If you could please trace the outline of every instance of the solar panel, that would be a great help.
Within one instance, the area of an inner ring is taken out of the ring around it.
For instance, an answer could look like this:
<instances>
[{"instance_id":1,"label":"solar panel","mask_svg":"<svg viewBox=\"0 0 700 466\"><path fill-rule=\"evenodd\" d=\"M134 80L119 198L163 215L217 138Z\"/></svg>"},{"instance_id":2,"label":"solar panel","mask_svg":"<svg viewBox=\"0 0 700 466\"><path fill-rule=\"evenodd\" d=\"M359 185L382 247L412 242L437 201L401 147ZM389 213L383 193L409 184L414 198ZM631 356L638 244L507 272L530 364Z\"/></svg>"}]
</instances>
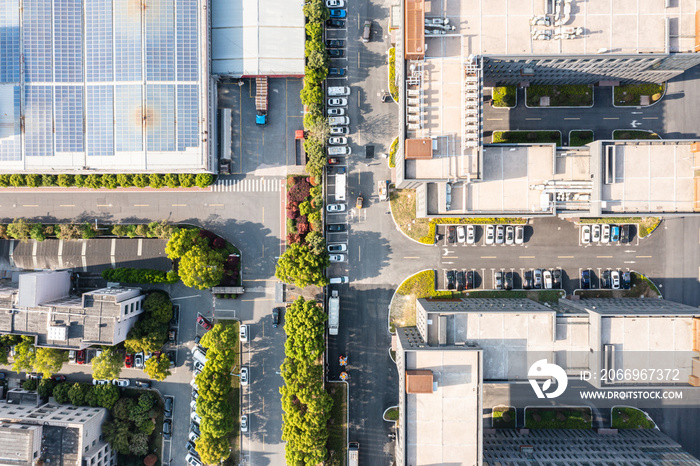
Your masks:
<instances>
[{"instance_id":1,"label":"solar panel","mask_svg":"<svg viewBox=\"0 0 700 466\"><path fill-rule=\"evenodd\" d=\"M54 91L55 111L56 141L56 152L83 152L83 88L79 86L56 86Z\"/></svg>"},{"instance_id":2,"label":"solar panel","mask_svg":"<svg viewBox=\"0 0 700 466\"><path fill-rule=\"evenodd\" d=\"M141 35L141 13L140 2L135 2L132 0L114 0L115 34L115 66L117 81L130 81L141 80L142 72Z\"/></svg>"},{"instance_id":3,"label":"solar panel","mask_svg":"<svg viewBox=\"0 0 700 466\"><path fill-rule=\"evenodd\" d=\"M23 28L25 74L25 82L52 82L51 35L51 0L24 0L23 21Z\"/></svg>"},{"instance_id":4,"label":"solar panel","mask_svg":"<svg viewBox=\"0 0 700 466\"><path fill-rule=\"evenodd\" d=\"M62 0L54 3L54 51L55 63L54 70L56 82L79 82L83 80L82 74L82 0Z\"/></svg>"},{"instance_id":5,"label":"solar panel","mask_svg":"<svg viewBox=\"0 0 700 466\"><path fill-rule=\"evenodd\" d=\"M142 124L143 119L142 102L142 87L139 85L121 85L116 87L116 100L115 104L116 108L116 147L117 151L141 151L143 146L142 141Z\"/></svg>"},{"instance_id":6,"label":"solar panel","mask_svg":"<svg viewBox=\"0 0 700 466\"><path fill-rule=\"evenodd\" d=\"M52 119L51 110L52 90L51 86L34 86L30 85L25 87L25 134L26 156L49 156L53 154L52 141Z\"/></svg>"},{"instance_id":7,"label":"solar panel","mask_svg":"<svg viewBox=\"0 0 700 466\"><path fill-rule=\"evenodd\" d=\"M20 58L20 29L19 0L4 0L0 2L0 50L2 54L2 58L0 61L0 82L19 82Z\"/></svg>"},{"instance_id":8,"label":"solar panel","mask_svg":"<svg viewBox=\"0 0 700 466\"><path fill-rule=\"evenodd\" d=\"M4 85L0 87L0 108L4 109L0 116L0 161L14 161L21 160L21 156L20 121L19 117L20 113L20 100L21 90L19 86Z\"/></svg>"},{"instance_id":9,"label":"solar panel","mask_svg":"<svg viewBox=\"0 0 700 466\"><path fill-rule=\"evenodd\" d=\"M146 129L147 151L173 151L175 144L175 132L174 85L146 85Z\"/></svg>"},{"instance_id":10,"label":"solar panel","mask_svg":"<svg viewBox=\"0 0 700 466\"><path fill-rule=\"evenodd\" d=\"M114 155L114 129L113 124L114 120L113 113L114 92L112 86L88 86L86 98L87 105L86 120L86 128L87 152L88 156L110 156Z\"/></svg>"},{"instance_id":11,"label":"solar panel","mask_svg":"<svg viewBox=\"0 0 700 466\"><path fill-rule=\"evenodd\" d=\"M158 81L174 81L174 45L175 41L174 26L174 12L172 0L150 0L145 14L146 28L146 62L147 80Z\"/></svg>"},{"instance_id":12,"label":"solar panel","mask_svg":"<svg viewBox=\"0 0 700 466\"><path fill-rule=\"evenodd\" d=\"M178 143L177 150L181 151L191 147L199 147L198 116L198 85L177 85L177 141Z\"/></svg>"},{"instance_id":13,"label":"solar panel","mask_svg":"<svg viewBox=\"0 0 700 466\"><path fill-rule=\"evenodd\" d=\"M197 15L198 11L197 4L197 0L176 0L177 42L177 79L180 81L196 81L198 74L198 56L197 52L198 48L198 42Z\"/></svg>"},{"instance_id":14,"label":"solar panel","mask_svg":"<svg viewBox=\"0 0 700 466\"><path fill-rule=\"evenodd\" d=\"M87 68L86 73L88 82L96 82L113 81L113 58L112 0L85 0L86 18L85 24L86 38L86 62Z\"/></svg>"}]
</instances>

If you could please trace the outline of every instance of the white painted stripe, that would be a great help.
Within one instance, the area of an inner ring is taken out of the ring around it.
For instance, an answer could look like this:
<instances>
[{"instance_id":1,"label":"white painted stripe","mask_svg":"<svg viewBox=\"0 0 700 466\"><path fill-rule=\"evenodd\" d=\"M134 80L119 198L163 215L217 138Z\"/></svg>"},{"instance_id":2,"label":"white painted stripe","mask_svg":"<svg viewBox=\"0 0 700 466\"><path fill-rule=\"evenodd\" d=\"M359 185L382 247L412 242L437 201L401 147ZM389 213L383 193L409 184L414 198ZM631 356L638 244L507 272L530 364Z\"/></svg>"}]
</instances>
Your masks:
<instances>
[{"instance_id":1,"label":"white painted stripe","mask_svg":"<svg viewBox=\"0 0 700 466\"><path fill-rule=\"evenodd\" d=\"M32 255L35 256L37 255L38 242L36 241L34 241L32 251Z\"/></svg>"},{"instance_id":2,"label":"white painted stripe","mask_svg":"<svg viewBox=\"0 0 700 466\"><path fill-rule=\"evenodd\" d=\"M137 249L137 256L142 256L142 252L143 240L141 237L139 240L138 238Z\"/></svg>"},{"instance_id":3,"label":"white painted stripe","mask_svg":"<svg viewBox=\"0 0 700 466\"><path fill-rule=\"evenodd\" d=\"M111 245L111 250L110 255L113 256L115 255L116 247L116 238L112 238Z\"/></svg>"},{"instance_id":4,"label":"white painted stripe","mask_svg":"<svg viewBox=\"0 0 700 466\"><path fill-rule=\"evenodd\" d=\"M86 241L83 241L82 246L82 250L81 255L84 256L86 255L86 251L87 243Z\"/></svg>"}]
</instances>

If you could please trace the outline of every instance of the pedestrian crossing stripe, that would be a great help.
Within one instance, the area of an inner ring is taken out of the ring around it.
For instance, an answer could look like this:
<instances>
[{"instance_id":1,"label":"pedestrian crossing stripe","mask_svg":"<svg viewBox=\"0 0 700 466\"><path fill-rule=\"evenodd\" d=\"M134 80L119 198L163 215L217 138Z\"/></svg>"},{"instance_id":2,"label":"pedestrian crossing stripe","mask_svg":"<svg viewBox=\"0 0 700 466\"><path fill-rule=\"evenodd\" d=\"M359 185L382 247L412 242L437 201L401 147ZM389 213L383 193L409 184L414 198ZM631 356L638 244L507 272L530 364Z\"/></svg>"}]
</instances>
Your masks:
<instances>
[{"instance_id":1,"label":"pedestrian crossing stripe","mask_svg":"<svg viewBox=\"0 0 700 466\"><path fill-rule=\"evenodd\" d=\"M213 192L279 192L282 187L282 180L274 178L247 178L239 180L227 179L218 180L213 186Z\"/></svg>"}]
</instances>

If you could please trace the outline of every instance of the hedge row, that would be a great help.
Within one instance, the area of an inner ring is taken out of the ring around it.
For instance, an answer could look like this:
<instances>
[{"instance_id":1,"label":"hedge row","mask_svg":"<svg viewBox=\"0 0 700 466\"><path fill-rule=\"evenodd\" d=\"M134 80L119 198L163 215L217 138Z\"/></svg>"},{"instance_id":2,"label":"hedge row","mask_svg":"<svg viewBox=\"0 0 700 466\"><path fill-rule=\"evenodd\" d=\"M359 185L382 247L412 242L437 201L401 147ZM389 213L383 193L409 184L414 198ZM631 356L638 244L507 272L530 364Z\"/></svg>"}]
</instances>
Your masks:
<instances>
[{"instance_id":1,"label":"hedge row","mask_svg":"<svg viewBox=\"0 0 700 466\"><path fill-rule=\"evenodd\" d=\"M118 268L117 268L115 269L107 269L102 272L102 277L109 282L151 284L165 283L166 284L173 284L179 281L178 273L173 270L166 272L153 269Z\"/></svg>"},{"instance_id":2,"label":"hedge row","mask_svg":"<svg viewBox=\"0 0 700 466\"><path fill-rule=\"evenodd\" d=\"M132 238L140 236L150 238L168 239L177 228L163 221L137 225L123 225L103 226L98 226L87 222L80 224L57 224L57 225L28 222L20 217L7 225L0 224L0 239L14 239L22 241L32 239L40 242L52 237L65 240L86 239L91 239L100 234L112 234L119 237L127 237Z\"/></svg>"},{"instance_id":3,"label":"hedge row","mask_svg":"<svg viewBox=\"0 0 700 466\"><path fill-rule=\"evenodd\" d=\"M397 83L396 85L395 64L395 47L391 47L389 51L389 86L391 95L394 100L398 102L399 97Z\"/></svg>"},{"instance_id":4,"label":"hedge row","mask_svg":"<svg viewBox=\"0 0 700 466\"><path fill-rule=\"evenodd\" d=\"M48 187L57 186L66 188L73 187L97 189L103 188L114 189L121 187L133 187L144 188L149 187L157 189L164 187L174 188L183 187L188 188L196 186L204 188L212 184L213 178L212 174L202 173L198 174L99 174L81 175L61 174L57 175L43 174L0 174L0 187L6 187L10 186L17 187Z\"/></svg>"}]
</instances>

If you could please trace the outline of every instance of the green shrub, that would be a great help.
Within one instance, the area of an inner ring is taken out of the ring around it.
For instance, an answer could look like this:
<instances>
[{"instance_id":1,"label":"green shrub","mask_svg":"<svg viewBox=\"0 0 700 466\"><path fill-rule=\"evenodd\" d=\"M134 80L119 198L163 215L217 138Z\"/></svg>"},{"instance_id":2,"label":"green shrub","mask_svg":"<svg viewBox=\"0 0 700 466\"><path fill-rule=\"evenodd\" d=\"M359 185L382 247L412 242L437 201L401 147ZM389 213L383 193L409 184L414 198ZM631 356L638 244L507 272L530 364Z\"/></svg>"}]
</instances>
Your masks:
<instances>
[{"instance_id":1,"label":"green shrub","mask_svg":"<svg viewBox=\"0 0 700 466\"><path fill-rule=\"evenodd\" d=\"M102 277L109 282L130 283L153 284L171 284L179 282L179 278L176 272L172 270L168 272L152 269L120 268L108 269L102 272Z\"/></svg>"},{"instance_id":2,"label":"green shrub","mask_svg":"<svg viewBox=\"0 0 700 466\"><path fill-rule=\"evenodd\" d=\"M112 174L103 174L102 177L102 184L105 188L112 189L116 189L119 185L116 175Z\"/></svg>"},{"instance_id":3,"label":"green shrub","mask_svg":"<svg viewBox=\"0 0 700 466\"><path fill-rule=\"evenodd\" d=\"M37 174L29 174L25 175L25 182L28 187L36 187L41 186L41 182L42 180L41 176Z\"/></svg>"},{"instance_id":4,"label":"green shrub","mask_svg":"<svg viewBox=\"0 0 700 466\"><path fill-rule=\"evenodd\" d=\"M399 94L398 87L396 83L395 58L395 47L391 47L389 51L389 88L393 99L398 102L399 98Z\"/></svg>"},{"instance_id":5,"label":"green shrub","mask_svg":"<svg viewBox=\"0 0 700 466\"><path fill-rule=\"evenodd\" d=\"M57 178L55 175L45 174L41 176L43 177L42 178L41 182L43 186L55 186L57 183Z\"/></svg>"},{"instance_id":6,"label":"green shrub","mask_svg":"<svg viewBox=\"0 0 700 466\"><path fill-rule=\"evenodd\" d=\"M81 235L83 239L91 239L97 236L97 232L93 224L86 222L81 226Z\"/></svg>"},{"instance_id":7,"label":"green shrub","mask_svg":"<svg viewBox=\"0 0 700 466\"><path fill-rule=\"evenodd\" d=\"M493 107L514 107L516 103L517 86L502 86L500 87L494 87L492 96L493 100Z\"/></svg>"},{"instance_id":8,"label":"green shrub","mask_svg":"<svg viewBox=\"0 0 700 466\"><path fill-rule=\"evenodd\" d=\"M11 186L18 187L24 186L26 185L25 176L20 174L14 174L10 176L10 180L9 181Z\"/></svg>"},{"instance_id":9,"label":"green shrub","mask_svg":"<svg viewBox=\"0 0 700 466\"><path fill-rule=\"evenodd\" d=\"M86 176L81 174L76 174L78 175L74 175L74 185L77 187L84 187L85 185L86 180Z\"/></svg>"},{"instance_id":10,"label":"green shrub","mask_svg":"<svg viewBox=\"0 0 700 466\"><path fill-rule=\"evenodd\" d=\"M195 182L196 185L201 188L205 188L212 184L213 180L213 176L211 174L205 173L201 173L196 175Z\"/></svg>"},{"instance_id":11,"label":"green shrub","mask_svg":"<svg viewBox=\"0 0 700 466\"><path fill-rule=\"evenodd\" d=\"M582 130L580 131L571 131L569 139L569 145L572 147L577 147L586 145L594 140L594 135L593 131L587 130Z\"/></svg>"},{"instance_id":12,"label":"green shrub","mask_svg":"<svg viewBox=\"0 0 700 466\"><path fill-rule=\"evenodd\" d=\"M178 176L180 184L182 187L189 188L195 186L195 176L192 174L179 174Z\"/></svg>"},{"instance_id":13,"label":"green shrub","mask_svg":"<svg viewBox=\"0 0 700 466\"><path fill-rule=\"evenodd\" d=\"M180 184L177 175L173 174L168 174L164 175L163 180L166 186L170 188L175 188L179 187Z\"/></svg>"},{"instance_id":14,"label":"green shrub","mask_svg":"<svg viewBox=\"0 0 700 466\"><path fill-rule=\"evenodd\" d=\"M8 174L0 174L0 187L6 187L10 185L10 175Z\"/></svg>"},{"instance_id":15,"label":"green shrub","mask_svg":"<svg viewBox=\"0 0 700 466\"><path fill-rule=\"evenodd\" d=\"M162 188L165 184L164 180L162 175L158 174L150 174L149 177L149 185L151 188L158 189Z\"/></svg>"},{"instance_id":16,"label":"green shrub","mask_svg":"<svg viewBox=\"0 0 700 466\"><path fill-rule=\"evenodd\" d=\"M85 186L92 189L98 189L102 187L102 176L100 175L95 174L91 174L86 176L85 182Z\"/></svg>"},{"instance_id":17,"label":"green shrub","mask_svg":"<svg viewBox=\"0 0 700 466\"><path fill-rule=\"evenodd\" d=\"M57 182L59 186L64 187L70 187L74 186L75 182L74 180L74 176L69 174L60 174L57 178Z\"/></svg>"},{"instance_id":18,"label":"green shrub","mask_svg":"<svg viewBox=\"0 0 700 466\"><path fill-rule=\"evenodd\" d=\"M147 187L149 183L149 179L148 175L142 174L137 174L133 176L132 180L134 185L135 186L139 188L143 188Z\"/></svg>"},{"instance_id":19,"label":"green shrub","mask_svg":"<svg viewBox=\"0 0 700 466\"><path fill-rule=\"evenodd\" d=\"M35 240L40 242L45 240L46 239L45 232L43 225L41 223L32 224L30 228L30 237Z\"/></svg>"},{"instance_id":20,"label":"green shrub","mask_svg":"<svg viewBox=\"0 0 700 466\"><path fill-rule=\"evenodd\" d=\"M128 174L118 174L116 175L119 186L124 187L129 187L133 186L133 179L132 175Z\"/></svg>"}]
</instances>

